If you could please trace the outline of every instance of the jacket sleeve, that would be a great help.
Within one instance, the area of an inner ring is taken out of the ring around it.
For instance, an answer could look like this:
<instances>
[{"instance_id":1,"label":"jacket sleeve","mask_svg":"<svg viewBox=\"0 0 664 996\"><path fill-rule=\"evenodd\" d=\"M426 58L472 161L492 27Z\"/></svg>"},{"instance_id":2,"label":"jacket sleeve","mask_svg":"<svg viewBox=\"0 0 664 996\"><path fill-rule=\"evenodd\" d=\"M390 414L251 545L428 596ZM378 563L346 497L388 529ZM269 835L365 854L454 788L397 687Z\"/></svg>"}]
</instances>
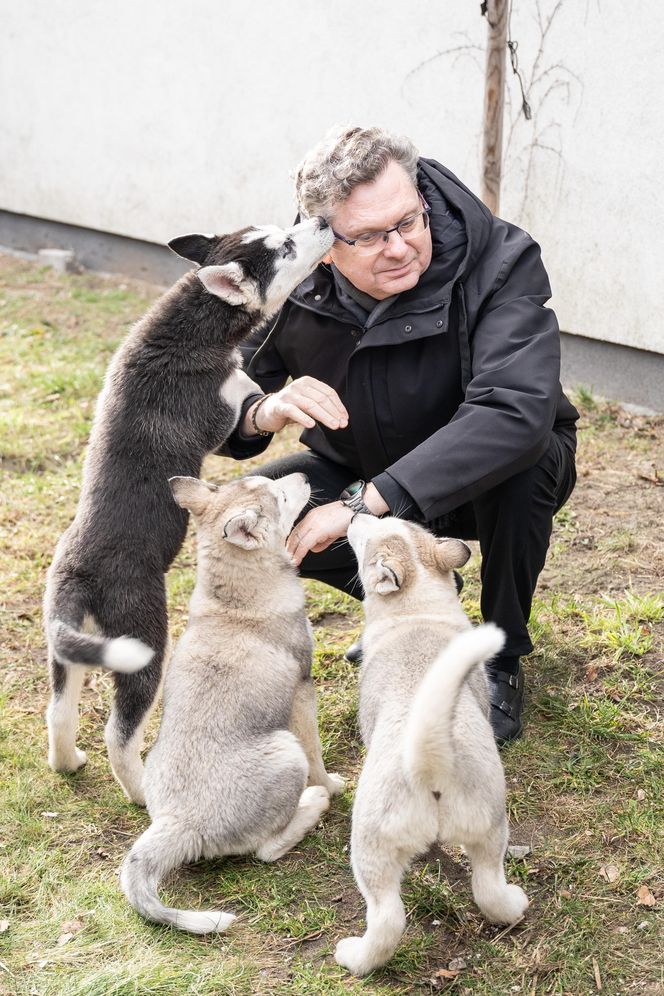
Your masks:
<instances>
[{"instance_id":1,"label":"jacket sleeve","mask_svg":"<svg viewBox=\"0 0 664 996\"><path fill-rule=\"evenodd\" d=\"M537 244L525 233L510 226L503 244L502 264L488 293L480 300L470 276L467 288L458 287L459 322L466 322L466 292L471 317L469 334L471 373L464 400L451 421L385 470L403 487L419 508L425 521L433 520L535 464L548 445L560 391L560 350L558 325L554 312L544 306L550 296L550 287Z\"/></svg>"},{"instance_id":2,"label":"jacket sleeve","mask_svg":"<svg viewBox=\"0 0 664 996\"><path fill-rule=\"evenodd\" d=\"M277 317L265 323L253 332L240 346L243 359L243 368L252 379L257 382L264 393L274 392L284 386L289 375L275 345L276 334L286 321L289 305L287 301ZM248 408L261 396L254 393L245 399L241 408L238 424L223 446L216 450L219 454L241 460L260 455L268 446L274 436L246 436L240 430Z\"/></svg>"}]
</instances>

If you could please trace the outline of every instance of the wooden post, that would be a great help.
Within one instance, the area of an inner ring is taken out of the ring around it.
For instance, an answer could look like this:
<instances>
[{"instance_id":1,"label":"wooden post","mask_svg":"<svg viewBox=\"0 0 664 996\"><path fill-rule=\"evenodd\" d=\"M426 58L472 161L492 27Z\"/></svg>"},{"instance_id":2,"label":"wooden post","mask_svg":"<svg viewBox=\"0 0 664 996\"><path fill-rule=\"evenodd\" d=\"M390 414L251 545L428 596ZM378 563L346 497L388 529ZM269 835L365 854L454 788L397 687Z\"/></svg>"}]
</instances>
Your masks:
<instances>
[{"instance_id":1,"label":"wooden post","mask_svg":"<svg viewBox=\"0 0 664 996\"><path fill-rule=\"evenodd\" d=\"M496 215L499 210L502 158L502 145L503 123L508 0L487 0L487 19L489 23L486 64L485 86L482 176L481 197L488 208Z\"/></svg>"}]
</instances>

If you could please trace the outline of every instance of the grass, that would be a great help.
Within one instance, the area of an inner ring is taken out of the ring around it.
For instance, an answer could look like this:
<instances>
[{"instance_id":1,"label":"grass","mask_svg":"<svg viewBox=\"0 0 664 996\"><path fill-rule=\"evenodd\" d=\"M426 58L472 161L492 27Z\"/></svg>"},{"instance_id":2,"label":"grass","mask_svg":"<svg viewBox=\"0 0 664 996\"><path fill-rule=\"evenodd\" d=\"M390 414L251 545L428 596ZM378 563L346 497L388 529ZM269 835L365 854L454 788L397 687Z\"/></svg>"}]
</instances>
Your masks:
<instances>
[{"instance_id":1,"label":"grass","mask_svg":"<svg viewBox=\"0 0 664 996\"><path fill-rule=\"evenodd\" d=\"M132 841L148 825L145 813L125 801L110 774L101 733L112 689L108 675L92 674L83 694L80 740L89 754L88 766L75 776L59 777L48 770L43 715L48 693L39 609L45 574L56 540L75 512L84 449L104 369L118 342L156 293L153 288L87 274L65 277L23 261L0 257L0 443L2 458L0 640L0 993L16 996L113 996L177 994L403 994L445 991L478 994L652 994L663 991L657 917L664 897L661 854L662 793L660 699L664 604L658 579L655 517L635 499L653 492L630 492L629 521L623 521L624 495L618 488L601 536L590 506L607 473L652 453L664 435L662 421L624 425L620 411L582 392L577 399L584 409L579 488L556 522L548 565L533 608L532 631L537 648L528 662L527 735L504 752L513 842L532 848L524 859L507 858L507 877L524 885L533 903L524 923L508 931L485 924L471 900L467 862L461 851L435 848L415 864L403 885L409 927L390 966L363 981L350 979L331 957L337 939L362 930L364 910L348 865L348 848L353 789L362 760L357 725L357 670L343 659L343 650L361 632L361 606L318 583L306 582L307 604L316 635L315 674L326 763L349 778L349 789L297 851L270 867L247 858L198 863L164 883L167 900L184 906L229 908L239 916L233 930L219 938L197 938L145 923L128 907L118 889L117 870ZM196 554L190 537L167 579L173 636L183 632ZM480 619L477 556L465 571L464 603L473 620ZM244 470L225 458L209 458L204 475L221 482ZM644 885L656 897L656 907L638 903ZM278 443L284 452L297 445L292 433ZM613 866L610 882L601 869Z\"/></svg>"}]
</instances>

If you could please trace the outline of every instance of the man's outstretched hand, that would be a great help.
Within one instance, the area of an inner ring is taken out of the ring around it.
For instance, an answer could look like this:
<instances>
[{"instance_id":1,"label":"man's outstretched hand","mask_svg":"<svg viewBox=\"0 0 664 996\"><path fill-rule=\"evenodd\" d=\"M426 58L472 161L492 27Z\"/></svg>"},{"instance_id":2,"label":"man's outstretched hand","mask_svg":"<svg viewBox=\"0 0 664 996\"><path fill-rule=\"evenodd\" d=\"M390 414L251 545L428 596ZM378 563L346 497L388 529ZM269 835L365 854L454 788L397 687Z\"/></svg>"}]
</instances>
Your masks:
<instances>
[{"instance_id":1,"label":"man's outstretched hand","mask_svg":"<svg viewBox=\"0 0 664 996\"><path fill-rule=\"evenodd\" d=\"M328 385L312 377L304 376L293 381L279 391L271 395L263 403L260 398L247 411L242 428L245 434L250 435L254 433L251 417L256 406L261 405L255 421L258 428L265 432L278 432L289 424L298 424L305 428L313 428L317 422L333 430L346 427L348 423L348 413L335 390Z\"/></svg>"}]
</instances>

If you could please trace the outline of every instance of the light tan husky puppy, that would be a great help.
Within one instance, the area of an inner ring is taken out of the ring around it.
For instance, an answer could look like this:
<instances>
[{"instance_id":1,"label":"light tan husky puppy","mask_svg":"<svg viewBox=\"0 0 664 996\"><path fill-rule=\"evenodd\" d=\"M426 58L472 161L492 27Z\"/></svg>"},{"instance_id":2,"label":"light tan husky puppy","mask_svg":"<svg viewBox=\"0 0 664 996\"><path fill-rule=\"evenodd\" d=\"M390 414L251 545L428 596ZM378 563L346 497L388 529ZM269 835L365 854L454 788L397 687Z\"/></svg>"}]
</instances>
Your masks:
<instances>
[{"instance_id":1,"label":"light tan husky puppy","mask_svg":"<svg viewBox=\"0 0 664 996\"><path fill-rule=\"evenodd\" d=\"M354 876L367 904L365 935L341 940L336 947L335 960L356 975L363 976L389 961L405 928L405 912L400 896L400 881L412 858L426 851L435 841L463 845L472 865L472 893L483 914L492 922L513 923L523 915L529 903L522 889L505 881L503 861L508 839L504 775L488 718L488 690L483 664L502 648L504 634L491 624L473 628L460 606L452 571L466 562L471 552L459 539L437 539L420 526L392 518L381 519L356 514L347 534L356 556L364 589L366 626L362 636L363 660L360 678L360 726L368 751L358 785L353 811L351 853Z\"/></svg>"},{"instance_id":2,"label":"light tan husky puppy","mask_svg":"<svg viewBox=\"0 0 664 996\"><path fill-rule=\"evenodd\" d=\"M198 572L187 629L179 641L165 679L163 715L159 736L146 761L144 785L151 826L133 846L121 869L121 885L130 903L146 918L200 934L224 930L236 917L221 911L199 912L167 908L157 897L158 883L168 872L189 861L233 854L255 853L263 861L273 861L285 854L311 830L329 804L329 796L342 790L344 780L324 770L316 719L316 699L311 677L312 634L304 609L304 592L284 543L311 491L304 475L295 473L276 481L251 476L219 488L191 477L170 479L176 502L193 513L198 523Z\"/></svg>"}]
</instances>

